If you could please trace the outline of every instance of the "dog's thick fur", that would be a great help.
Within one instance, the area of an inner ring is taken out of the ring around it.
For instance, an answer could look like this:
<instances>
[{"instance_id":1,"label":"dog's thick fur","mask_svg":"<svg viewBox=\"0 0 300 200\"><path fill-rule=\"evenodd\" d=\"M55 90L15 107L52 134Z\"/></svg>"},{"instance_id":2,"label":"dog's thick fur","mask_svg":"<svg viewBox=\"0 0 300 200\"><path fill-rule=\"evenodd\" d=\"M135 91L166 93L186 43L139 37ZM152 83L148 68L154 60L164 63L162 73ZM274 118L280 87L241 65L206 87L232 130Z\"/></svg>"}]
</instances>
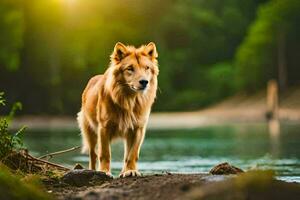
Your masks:
<instances>
[{"instance_id":1,"label":"dog's thick fur","mask_svg":"<svg viewBox=\"0 0 300 200\"><path fill-rule=\"evenodd\" d=\"M82 95L82 106L77 118L82 135L83 143L83 151L88 151L90 159L89 164L89 169L95 169L97 157L96 150L96 145L98 145L99 170L104 172L110 175L110 165L111 155L110 144L112 140L117 137L124 138L124 164L120 177L131 176L139 176L140 174L137 169L137 162L139 155L139 151L144 138L147 123L151 108L156 96L158 70L156 45L152 42L147 45L136 48L132 46L126 46L119 42L115 46L114 50L111 56L111 62L109 67L103 75L98 75L91 78Z\"/></svg>"}]
</instances>

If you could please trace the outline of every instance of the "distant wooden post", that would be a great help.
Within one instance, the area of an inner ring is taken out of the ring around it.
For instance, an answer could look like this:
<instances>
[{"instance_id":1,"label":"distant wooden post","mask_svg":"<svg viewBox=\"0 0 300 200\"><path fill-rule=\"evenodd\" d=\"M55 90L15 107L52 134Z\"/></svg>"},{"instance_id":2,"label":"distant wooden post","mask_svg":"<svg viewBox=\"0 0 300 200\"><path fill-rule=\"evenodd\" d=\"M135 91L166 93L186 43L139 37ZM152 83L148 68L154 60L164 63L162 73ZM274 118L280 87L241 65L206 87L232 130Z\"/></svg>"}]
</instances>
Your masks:
<instances>
[{"instance_id":1,"label":"distant wooden post","mask_svg":"<svg viewBox=\"0 0 300 200\"><path fill-rule=\"evenodd\" d=\"M268 82L267 89L267 109L266 118L269 120L274 119L278 119L278 107L279 109L278 102L279 102L278 97L278 85L276 80L271 80Z\"/></svg>"},{"instance_id":2,"label":"distant wooden post","mask_svg":"<svg viewBox=\"0 0 300 200\"><path fill-rule=\"evenodd\" d=\"M269 132L271 136L272 142L272 143L277 144L279 139L278 137L280 132L279 114L278 109L279 111L278 89L278 85L276 80L271 80L268 82L267 89L267 108L266 117L268 121ZM274 145L277 146L279 145Z\"/></svg>"}]
</instances>

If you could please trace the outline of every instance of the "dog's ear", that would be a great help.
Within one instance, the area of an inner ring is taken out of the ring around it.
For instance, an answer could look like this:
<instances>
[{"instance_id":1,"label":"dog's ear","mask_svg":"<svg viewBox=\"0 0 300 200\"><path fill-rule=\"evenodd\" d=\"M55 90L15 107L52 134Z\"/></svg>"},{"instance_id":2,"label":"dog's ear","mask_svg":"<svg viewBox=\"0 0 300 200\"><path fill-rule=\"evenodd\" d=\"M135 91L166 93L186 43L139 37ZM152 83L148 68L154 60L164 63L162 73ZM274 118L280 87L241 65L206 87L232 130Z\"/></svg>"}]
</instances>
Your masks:
<instances>
[{"instance_id":1,"label":"dog's ear","mask_svg":"<svg viewBox=\"0 0 300 200\"><path fill-rule=\"evenodd\" d=\"M111 60L114 61L119 62L123 59L128 55L127 47L123 44L121 42L117 42L114 48L114 50L111 56Z\"/></svg>"},{"instance_id":2,"label":"dog's ear","mask_svg":"<svg viewBox=\"0 0 300 200\"><path fill-rule=\"evenodd\" d=\"M152 59L156 59L158 57L158 53L157 52L155 43L151 42L145 47L145 52L147 56L151 57Z\"/></svg>"}]
</instances>

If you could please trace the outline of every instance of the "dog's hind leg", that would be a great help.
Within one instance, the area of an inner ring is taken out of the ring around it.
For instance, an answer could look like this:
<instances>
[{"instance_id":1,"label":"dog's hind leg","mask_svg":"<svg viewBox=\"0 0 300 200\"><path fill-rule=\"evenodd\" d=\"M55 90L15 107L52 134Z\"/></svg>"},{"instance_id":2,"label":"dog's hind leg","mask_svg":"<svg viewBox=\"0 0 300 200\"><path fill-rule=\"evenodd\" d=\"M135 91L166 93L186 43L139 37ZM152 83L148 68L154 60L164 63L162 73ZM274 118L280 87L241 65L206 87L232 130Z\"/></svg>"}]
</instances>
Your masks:
<instances>
[{"instance_id":1,"label":"dog's hind leg","mask_svg":"<svg viewBox=\"0 0 300 200\"><path fill-rule=\"evenodd\" d=\"M77 118L81 132L83 144L82 151L82 153L89 152L89 169L95 170L96 169L96 165L97 155L95 149L96 149L97 141L97 136L93 129L92 129L82 111L78 113L78 118Z\"/></svg>"}]
</instances>

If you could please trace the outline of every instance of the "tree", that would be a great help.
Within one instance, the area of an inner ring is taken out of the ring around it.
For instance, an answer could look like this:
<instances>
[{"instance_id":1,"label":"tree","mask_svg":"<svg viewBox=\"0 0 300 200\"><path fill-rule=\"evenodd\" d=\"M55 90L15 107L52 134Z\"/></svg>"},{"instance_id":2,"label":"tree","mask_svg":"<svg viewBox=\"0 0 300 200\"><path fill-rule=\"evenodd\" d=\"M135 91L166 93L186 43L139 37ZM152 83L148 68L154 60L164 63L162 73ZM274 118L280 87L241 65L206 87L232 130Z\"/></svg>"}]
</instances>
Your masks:
<instances>
[{"instance_id":1,"label":"tree","mask_svg":"<svg viewBox=\"0 0 300 200\"><path fill-rule=\"evenodd\" d=\"M22 36L24 27L23 23L22 0L2 0L0 3L0 61L0 68L4 68L10 70L16 70L19 66L20 60L19 53L21 48L23 44L23 40Z\"/></svg>"},{"instance_id":2,"label":"tree","mask_svg":"<svg viewBox=\"0 0 300 200\"><path fill-rule=\"evenodd\" d=\"M300 1L296 0L273 0L260 7L257 18L250 28L247 36L239 48L236 55L236 63L237 71L241 88L243 88L254 91L265 86L268 80L275 78L280 80L282 90L286 84L292 84L300 80L294 75L300 72L299 71L297 58L299 58L300 42L299 36L300 32Z\"/></svg>"},{"instance_id":3,"label":"tree","mask_svg":"<svg viewBox=\"0 0 300 200\"><path fill-rule=\"evenodd\" d=\"M7 45L19 44L18 48L14 48L12 55L20 55L20 63L13 73L6 67L1 70L0 84L6 93L9 101L13 102L18 100L24 103L24 113L37 114L75 114L80 106L80 95L88 80L93 75L104 72L109 63L109 57L116 42L120 41L124 43L137 46L153 41L157 44L160 68L158 100L154 106L155 111L185 110L199 109L234 93L236 89L235 76L233 69L232 60L236 50L246 33L247 27L254 18L257 5L267 0L221 0L164 0L143 1L137 0L81 0L73 1L33 0L19 0L21 3L15 8L22 13L22 23L14 23L12 30L22 30L17 39L9 33L5 36L5 43L0 43L0 47L5 54L9 53ZM12 60L5 57L2 60L8 63ZM5 25L0 23L0 33ZM18 43L19 39L23 43Z\"/></svg>"}]
</instances>

